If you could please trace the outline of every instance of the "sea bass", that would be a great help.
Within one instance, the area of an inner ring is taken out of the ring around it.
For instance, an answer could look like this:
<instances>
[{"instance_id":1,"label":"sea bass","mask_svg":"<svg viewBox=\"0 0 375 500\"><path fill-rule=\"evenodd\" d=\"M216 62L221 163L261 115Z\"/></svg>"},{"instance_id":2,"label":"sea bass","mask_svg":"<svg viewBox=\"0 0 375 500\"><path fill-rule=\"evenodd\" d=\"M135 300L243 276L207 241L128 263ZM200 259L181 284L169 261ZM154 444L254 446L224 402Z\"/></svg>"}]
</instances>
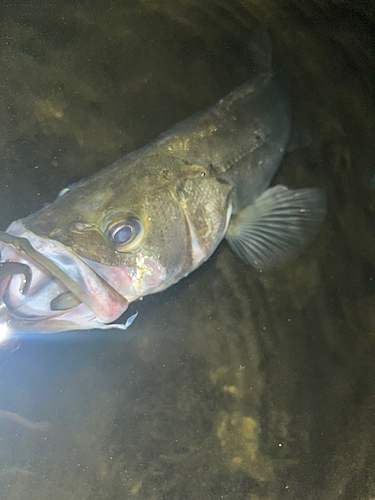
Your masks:
<instances>
[{"instance_id":1,"label":"sea bass","mask_svg":"<svg viewBox=\"0 0 375 500\"><path fill-rule=\"evenodd\" d=\"M326 213L325 193L318 189L290 190L280 185L268 188L282 160L290 136L291 116L288 95L280 78L271 70L259 74L250 82L239 87L214 105L177 125L147 146L124 157L109 167L63 191L54 202L29 217L13 222L5 232L0 232L1 261L0 266L0 322L7 325L11 332L30 332L45 333L81 329L124 327L110 324L125 312L129 303L149 294L162 291L190 273L209 258L225 237L236 254L249 264L261 270L281 265L300 251L313 239Z\"/></svg>"}]
</instances>

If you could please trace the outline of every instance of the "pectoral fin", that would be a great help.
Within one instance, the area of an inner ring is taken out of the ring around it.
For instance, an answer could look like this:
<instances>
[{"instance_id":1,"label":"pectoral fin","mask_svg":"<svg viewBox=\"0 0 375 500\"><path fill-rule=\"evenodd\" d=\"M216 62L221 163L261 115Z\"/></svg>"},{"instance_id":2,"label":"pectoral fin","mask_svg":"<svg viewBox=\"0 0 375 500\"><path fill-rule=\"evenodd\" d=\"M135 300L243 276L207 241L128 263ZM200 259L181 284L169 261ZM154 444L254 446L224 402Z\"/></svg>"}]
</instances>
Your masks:
<instances>
[{"instance_id":1,"label":"pectoral fin","mask_svg":"<svg viewBox=\"0 0 375 500\"><path fill-rule=\"evenodd\" d=\"M232 216L226 236L229 244L235 253L247 263L259 269L268 269L272 267L279 267L295 256L312 241L320 226L326 214L326 198L324 192L319 189L310 189L290 190L284 186L279 185L266 190L254 203Z\"/></svg>"}]
</instances>

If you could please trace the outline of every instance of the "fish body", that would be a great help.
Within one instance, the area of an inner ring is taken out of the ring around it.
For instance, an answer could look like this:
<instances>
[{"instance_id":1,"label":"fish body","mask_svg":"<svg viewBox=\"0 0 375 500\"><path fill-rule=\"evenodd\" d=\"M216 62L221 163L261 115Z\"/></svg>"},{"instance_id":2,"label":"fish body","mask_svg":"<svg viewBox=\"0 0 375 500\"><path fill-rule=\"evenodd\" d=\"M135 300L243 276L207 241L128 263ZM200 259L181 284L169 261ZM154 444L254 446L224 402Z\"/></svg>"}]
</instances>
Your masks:
<instances>
[{"instance_id":1,"label":"fish body","mask_svg":"<svg viewBox=\"0 0 375 500\"><path fill-rule=\"evenodd\" d=\"M290 136L291 120L289 98L281 79L270 70L259 74L250 82L239 87L214 105L177 125L147 146L126 156L98 173L77 183L46 207L24 219L13 222L5 233L0 233L1 260L5 268L0 290L3 302L0 314L11 330L46 333L76 329L105 328L124 313L129 303L151 293L162 291L190 273L211 256L225 236L233 249L246 261L261 269L280 264L311 240L323 219L325 211L325 197L318 189L291 191L281 186L267 189L282 160ZM18 263L27 266L33 271L25 292L25 275ZM6 275L7 262L13 266Z\"/></svg>"}]
</instances>

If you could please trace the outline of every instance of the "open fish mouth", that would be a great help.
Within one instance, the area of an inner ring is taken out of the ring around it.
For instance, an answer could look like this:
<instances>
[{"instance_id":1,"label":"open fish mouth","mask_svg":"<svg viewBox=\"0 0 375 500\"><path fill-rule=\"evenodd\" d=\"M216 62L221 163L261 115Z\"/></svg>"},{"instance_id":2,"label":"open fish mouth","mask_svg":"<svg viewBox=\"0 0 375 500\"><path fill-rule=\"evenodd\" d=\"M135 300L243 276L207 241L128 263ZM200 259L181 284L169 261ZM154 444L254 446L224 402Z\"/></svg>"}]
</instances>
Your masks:
<instances>
[{"instance_id":1,"label":"open fish mouth","mask_svg":"<svg viewBox=\"0 0 375 500\"><path fill-rule=\"evenodd\" d=\"M48 333L78 329L106 328L108 324L118 318L128 308L128 301L86 263L67 247L57 241L40 237L25 228L20 220L11 224L5 233L0 230L0 323L6 323L12 332Z\"/></svg>"}]
</instances>

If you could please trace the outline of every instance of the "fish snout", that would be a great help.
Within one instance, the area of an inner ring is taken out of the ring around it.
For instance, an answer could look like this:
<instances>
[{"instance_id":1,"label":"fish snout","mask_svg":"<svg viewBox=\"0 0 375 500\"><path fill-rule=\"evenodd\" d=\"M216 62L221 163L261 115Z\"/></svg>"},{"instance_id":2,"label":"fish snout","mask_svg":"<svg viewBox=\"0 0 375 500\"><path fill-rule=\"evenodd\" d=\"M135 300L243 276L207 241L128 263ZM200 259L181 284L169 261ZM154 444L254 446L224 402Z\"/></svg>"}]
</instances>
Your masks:
<instances>
[{"instance_id":1,"label":"fish snout","mask_svg":"<svg viewBox=\"0 0 375 500\"><path fill-rule=\"evenodd\" d=\"M100 276L67 247L56 241L40 237L25 228L20 220L8 227L8 232L0 232L0 310L1 322L7 325L12 333L28 332L33 333L50 333L77 329L108 328L108 324L118 318L128 308L128 301Z\"/></svg>"}]
</instances>

